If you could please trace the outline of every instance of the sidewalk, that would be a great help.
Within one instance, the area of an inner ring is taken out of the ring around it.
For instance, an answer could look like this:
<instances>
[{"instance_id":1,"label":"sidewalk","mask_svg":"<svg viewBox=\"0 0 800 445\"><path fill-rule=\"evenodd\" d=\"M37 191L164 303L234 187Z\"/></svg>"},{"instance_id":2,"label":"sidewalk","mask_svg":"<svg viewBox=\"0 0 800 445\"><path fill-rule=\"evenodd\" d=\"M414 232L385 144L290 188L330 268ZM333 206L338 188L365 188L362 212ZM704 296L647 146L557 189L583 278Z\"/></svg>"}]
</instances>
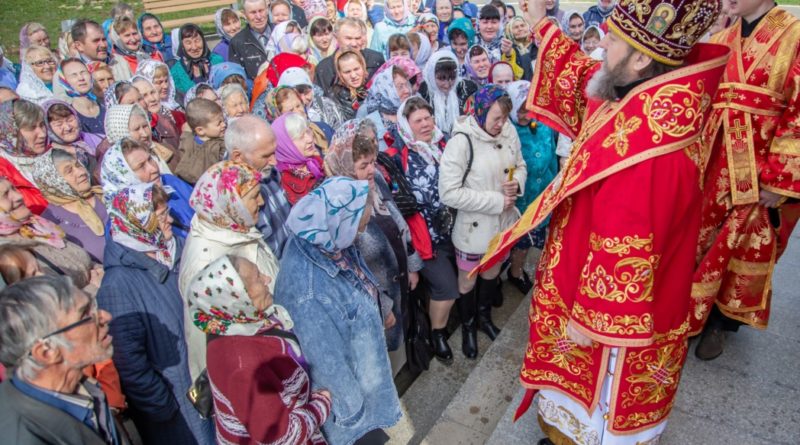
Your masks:
<instances>
[{"instance_id":1,"label":"sidewalk","mask_svg":"<svg viewBox=\"0 0 800 445\"><path fill-rule=\"evenodd\" d=\"M800 305L800 289L797 272L800 268L800 233L796 231L773 276L773 302L770 326L765 332L744 327L737 333L729 336L725 351L721 357L713 361L705 362L695 359L692 348L684 369L676 402L661 444L722 445L744 444L749 445L800 444ZM491 445L532 444L544 436L538 428L534 406L516 424L510 422L523 393L520 388L487 442ZM520 361L524 350L517 352Z\"/></svg>"}]
</instances>

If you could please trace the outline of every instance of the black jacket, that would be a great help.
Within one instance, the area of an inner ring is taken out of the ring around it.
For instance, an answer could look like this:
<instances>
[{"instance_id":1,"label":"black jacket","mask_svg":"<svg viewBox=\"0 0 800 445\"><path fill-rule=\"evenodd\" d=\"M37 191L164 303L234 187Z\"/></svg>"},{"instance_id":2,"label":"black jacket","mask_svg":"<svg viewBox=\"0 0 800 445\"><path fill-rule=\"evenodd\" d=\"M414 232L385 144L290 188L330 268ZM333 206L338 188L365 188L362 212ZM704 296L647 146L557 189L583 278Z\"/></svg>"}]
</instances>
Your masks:
<instances>
[{"instance_id":1,"label":"black jacket","mask_svg":"<svg viewBox=\"0 0 800 445\"><path fill-rule=\"evenodd\" d=\"M336 73L334 65L334 60L336 53L322 60L316 68L314 82L319 86L330 96L330 89L335 84L336 78ZM369 78L371 79L375 72L385 61L384 56L379 52L369 49L362 49L361 53L365 60Z\"/></svg>"},{"instance_id":2,"label":"black jacket","mask_svg":"<svg viewBox=\"0 0 800 445\"><path fill-rule=\"evenodd\" d=\"M229 61L237 63L243 66L249 79L252 80L257 76L259 68L262 64L268 60L266 51L254 35L249 25L248 25L233 37L229 44ZM271 32L269 25L266 34L268 37Z\"/></svg>"}]
</instances>

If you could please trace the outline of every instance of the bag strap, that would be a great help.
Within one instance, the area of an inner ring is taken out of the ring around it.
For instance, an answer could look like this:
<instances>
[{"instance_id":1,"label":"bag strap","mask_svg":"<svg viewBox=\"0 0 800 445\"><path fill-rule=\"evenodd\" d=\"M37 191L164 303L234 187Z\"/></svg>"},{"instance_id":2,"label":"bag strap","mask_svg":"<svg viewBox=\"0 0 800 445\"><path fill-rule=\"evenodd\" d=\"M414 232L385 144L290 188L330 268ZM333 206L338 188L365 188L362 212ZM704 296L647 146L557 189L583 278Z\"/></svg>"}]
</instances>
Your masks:
<instances>
[{"instance_id":1,"label":"bag strap","mask_svg":"<svg viewBox=\"0 0 800 445\"><path fill-rule=\"evenodd\" d=\"M452 136L459 135L463 135L467 139L469 146L469 150L468 163L461 181L461 187L463 187L467 178L467 177L471 170L473 162L473 158L474 154L473 145L469 136L465 133L461 132L457 132Z\"/></svg>"},{"instance_id":2,"label":"bag strap","mask_svg":"<svg viewBox=\"0 0 800 445\"><path fill-rule=\"evenodd\" d=\"M262 335L279 337L284 339L293 341L299 345L299 341L296 335L290 332L283 330L275 328L270 328L262 333Z\"/></svg>"}]
</instances>

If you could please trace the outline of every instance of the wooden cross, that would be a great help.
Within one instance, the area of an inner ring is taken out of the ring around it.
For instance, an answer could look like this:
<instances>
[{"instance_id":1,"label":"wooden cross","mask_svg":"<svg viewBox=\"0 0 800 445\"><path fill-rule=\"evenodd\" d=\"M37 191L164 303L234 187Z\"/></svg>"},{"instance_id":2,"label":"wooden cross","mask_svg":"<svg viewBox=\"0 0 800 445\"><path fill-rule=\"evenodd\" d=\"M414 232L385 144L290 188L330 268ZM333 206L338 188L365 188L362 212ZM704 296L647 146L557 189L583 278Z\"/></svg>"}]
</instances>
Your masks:
<instances>
[{"instance_id":1,"label":"wooden cross","mask_svg":"<svg viewBox=\"0 0 800 445\"><path fill-rule=\"evenodd\" d=\"M750 129L746 126L741 124L740 119L734 119L733 124L735 125L727 130L729 134L735 133L735 139L742 139L743 133Z\"/></svg>"}]
</instances>

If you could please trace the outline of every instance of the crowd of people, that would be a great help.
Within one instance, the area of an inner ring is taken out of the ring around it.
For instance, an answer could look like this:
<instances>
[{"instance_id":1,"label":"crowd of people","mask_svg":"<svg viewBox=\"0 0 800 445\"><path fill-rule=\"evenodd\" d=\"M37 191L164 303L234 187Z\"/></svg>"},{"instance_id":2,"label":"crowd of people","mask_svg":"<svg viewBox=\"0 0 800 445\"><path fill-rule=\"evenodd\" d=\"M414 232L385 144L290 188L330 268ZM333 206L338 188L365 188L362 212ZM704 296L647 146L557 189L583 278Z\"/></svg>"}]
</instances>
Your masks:
<instances>
[{"instance_id":1,"label":"crowd of people","mask_svg":"<svg viewBox=\"0 0 800 445\"><path fill-rule=\"evenodd\" d=\"M520 10L496 0L479 7L466 0L273 0L242 0L239 8L221 8L215 13L216 43L195 23L166 30L157 16L117 3L104 23L77 17L55 43L41 23L27 22L19 32L19 64L0 54L0 273L0 362L5 366L0 387L0 426L16 443L169 444L256 443L348 445L386 443L386 432L402 415L394 377L403 366L422 373L433 358L448 366L457 358L448 342L451 317L461 331L460 353L468 360L478 357L478 332L494 341L500 333L491 311L503 304L503 283L533 296L531 340L522 374L523 383L540 391L540 424L554 443L597 443L576 434L575 423L645 441L661 435L686 349L693 257L713 250L715 227L726 226L724 209L701 225L700 164L705 162L725 178L727 165L696 148L720 77L721 45L710 45L689 53L696 42L759 22L732 8L736 25L717 4L631 6L632 0L601 0L584 13L561 10L557 0L532 0ZM711 311L722 279L718 270L695 280L692 329L697 334L711 312L712 329L699 356L710 360L720 354L722 321L765 322L768 309L738 311L734 299ZM615 406L611 373L649 344L675 353L648 371L659 395L643 396L651 389L628 385L633 400ZM705 57L708 74L683 88L681 106L664 97L646 103L648 123L628 112L630 92L643 92L666 72L676 79ZM797 123L777 130L788 139L757 205L771 210L800 195L797 182L786 184L777 166L797 153ZM634 426L585 409L602 398L603 409L644 416ZM764 246L772 246L772 266L795 222L786 220ZM649 303L635 316L596 304L627 301ZM686 198L649 215L653 196L670 192ZM543 250L535 284L524 268L531 248ZM759 216L768 224L789 216L765 211ZM568 428L558 408L577 414ZM619 188L635 189L642 199L627 197ZM659 408L646 416L631 407ZM625 237L611 229L616 224L629 229ZM627 135L650 131L637 143ZM687 295L678 305L667 294ZM732 204L753 203L737 195Z\"/></svg>"}]
</instances>

